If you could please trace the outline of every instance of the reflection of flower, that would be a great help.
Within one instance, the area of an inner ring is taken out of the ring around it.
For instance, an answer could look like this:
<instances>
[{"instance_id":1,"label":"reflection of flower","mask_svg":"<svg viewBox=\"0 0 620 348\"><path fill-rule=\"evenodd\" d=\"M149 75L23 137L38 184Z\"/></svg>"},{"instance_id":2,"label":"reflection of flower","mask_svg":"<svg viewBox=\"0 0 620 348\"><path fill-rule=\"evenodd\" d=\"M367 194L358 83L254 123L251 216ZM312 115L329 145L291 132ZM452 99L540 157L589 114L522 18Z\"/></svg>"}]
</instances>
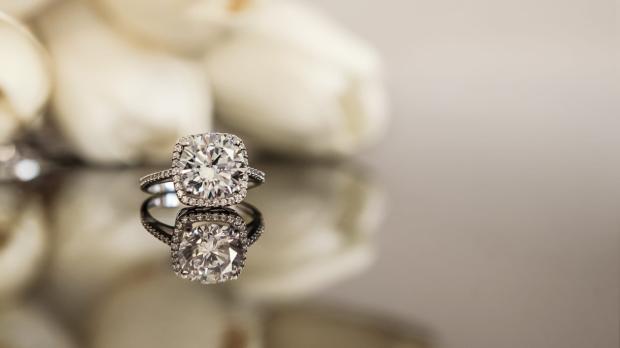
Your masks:
<instances>
[{"instance_id":1,"label":"reflection of flower","mask_svg":"<svg viewBox=\"0 0 620 348\"><path fill-rule=\"evenodd\" d=\"M204 286L179 279L168 269L169 248L143 230L138 221L138 205L146 197L135 188L135 177L147 170L113 171L89 170L68 173L50 201L52 248L46 275L36 290L36 299L55 312L52 318L20 308L19 317L8 311L0 311L0 341L14 343L26 329L33 343L46 342L35 346L56 347L71 347L73 336L95 348L156 347L275 347L294 346L295 338L307 337L306 346L328 346L337 342L357 347L418 346L410 338L410 331L386 334L379 322L359 320L373 317L366 314L349 315L338 309L302 310L267 302L307 295L364 269L374 256L371 238L381 214L381 193L372 183L356 173L339 168L258 164L269 174L269 183L250 192L248 199L259 207L265 216L266 232L248 251L248 267L240 279L222 286ZM0 224L7 224L24 207L13 203L15 195L6 197L0 205ZM168 223L174 222L175 209L153 212ZM58 323L64 323L73 331L70 337Z\"/></svg>"},{"instance_id":2,"label":"reflection of flower","mask_svg":"<svg viewBox=\"0 0 620 348\"><path fill-rule=\"evenodd\" d=\"M240 310L231 305L215 288L205 288L179 279L162 268L162 272L158 272L147 278L139 278L123 285L104 298L95 312L92 343L94 348L173 347L244 347L251 348L260 346L259 321L248 309Z\"/></svg>"},{"instance_id":3,"label":"reflection of flower","mask_svg":"<svg viewBox=\"0 0 620 348\"><path fill-rule=\"evenodd\" d=\"M233 37L207 53L206 63L214 89L217 112L227 124L253 137L260 144L273 151L284 152L300 152L318 155L349 154L376 138L381 133L386 119L385 98L381 82L379 61L374 51L365 44L320 14L299 3L278 1L261 7L248 16Z\"/></svg>"},{"instance_id":4,"label":"reflection of flower","mask_svg":"<svg viewBox=\"0 0 620 348\"><path fill-rule=\"evenodd\" d=\"M369 234L375 231L382 214L382 199L378 189L366 180L347 171L336 168L275 166L268 166L264 168L269 176L269 184L250 193L248 200L256 204L262 211L265 219L265 231L258 242L248 252L245 272L231 287L245 297L267 300L279 300L301 296L325 287L333 282L365 269L375 257Z\"/></svg>"},{"instance_id":5,"label":"reflection of flower","mask_svg":"<svg viewBox=\"0 0 620 348\"><path fill-rule=\"evenodd\" d=\"M206 131L209 127L211 105L208 84L205 74L197 64L169 55L131 45L100 21L95 13L85 5L75 1L70 1L58 5L41 17L38 22L43 36L53 59L57 77L57 81L53 104L58 125L80 153L92 161L107 162L166 161L169 157L169 152L177 138L185 134Z\"/></svg>"},{"instance_id":6,"label":"reflection of flower","mask_svg":"<svg viewBox=\"0 0 620 348\"><path fill-rule=\"evenodd\" d=\"M51 88L49 65L44 50L26 29L6 15L0 13L0 144L8 142L18 130L32 124L41 111L49 96Z\"/></svg>"},{"instance_id":7,"label":"reflection of flower","mask_svg":"<svg viewBox=\"0 0 620 348\"><path fill-rule=\"evenodd\" d=\"M20 303L0 310L0 341L3 347L21 347L28 348L32 347L61 348L65 348L76 347L72 339L58 321L48 313L37 306L32 304L22 304Z\"/></svg>"},{"instance_id":8,"label":"reflection of flower","mask_svg":"<svg viewBox=\"0 0 620 348\"><path fill-rule=\"evenodd\" d=\"M410 348L430 348L428 334L421 328L394 321L389 318L372 316L359 311L350 311L343 308L331 308L318 305L310 306L298 306L277 310L270 316L266 325L268 329L266 347L275 348L297 347L295 348L334 347L379 348L389 347Z\"/></svg>"},{"instance_id":9,"label":"reflection of flower","mask_svg":"<svg viewBox=\"0 0 620 348\"><path fill-rule=\"evenodd\" d=\"M55 198L51 206L52 232L56 239L49 266L50 284L47 286L55 299L69 311L68 316L79 315L85 306L90 305L92 300L106 291L107 287L124 275L129 274L139 265L149 262L164 260L168 257L168 249L166 245L152 238L141 230L137 209L143 196L135 187L138 171L106 172L86 170L72 173Z\"/></svg>"},{"instance_id":10,"label":"reflection of flower","mask_svg":"<svg viewBox=\"0 0 620 348\"><path fill-rule=\"evenodd\" d=\"M0 297L8 297L13 295L31 281L41 266L47 245L47 232L45 228L45 218L40 201L35 197L23 199L23 192L11 187L1 187L0 192L0 273L2 277L0 284Z\"/></svg>"}]
</instances>

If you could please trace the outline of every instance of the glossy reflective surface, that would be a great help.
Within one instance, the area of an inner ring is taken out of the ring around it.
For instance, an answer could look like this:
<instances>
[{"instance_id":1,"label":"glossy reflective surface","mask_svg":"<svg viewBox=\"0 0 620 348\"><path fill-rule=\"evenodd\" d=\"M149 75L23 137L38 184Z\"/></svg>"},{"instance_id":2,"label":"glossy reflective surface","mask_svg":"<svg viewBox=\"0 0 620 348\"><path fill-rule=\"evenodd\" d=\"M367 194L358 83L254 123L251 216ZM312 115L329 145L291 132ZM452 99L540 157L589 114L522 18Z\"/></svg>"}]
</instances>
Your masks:
<instances>
[{"instance_id":1,"label":"glossy reflective surface","mask_svg":"<svg viewBox=\"0 0 620 348\"><path fill-rule=\"evenodd\" d=\"M425 331L401 318L336 303L313 302L327 289L367 272L377 254L373 240L382 217L383 193L375 184L351 168L325 165L301 166L288 163L264 163L274 181L266 190L257 191L248 199L265 208L267 230L260 237L247 235L239 224L241 216L221 209L185 209L176 217L178 209L154 209L157 217L178 228L180 234L171 234L172 258L170 246L149 234L140 224L139 208L146 195L138 191L136 179L151 168L122 170L76 169L56 172L29 183L3 185L3 243L0 252L0 267L6 271L1 276L0 341L7 347L38 346L44 342L46 347L199 347L310 346L321 345L382 347L386 345L426 346L428 341ZM199 284L175 276L175 272L184 277L205 269L206 283L213 283L236 277L247 254L247 262L240 278L220 284ZM256 240L252 248L246 248L250 241ZM387 316L389 321L380 320L378 315Z\"/></svg>"},{"instance_id":2,"label":"glossy reflective surface","mask_svg":"<svg viewBox=\"0 0 620 348\"><path fill-rule=\"evenodd\" d=\"M1 284L0 341L7 347L37 346L44 341L46 347L205 347L293 347L443 347L442 341L451 335L452 322L463 330L470 330L472 324L495 326L490 317L500 322L526 320L554 327L563 313L571 313L581 306L608 305L604 284L606 254L595 254L593 250L605 250L598 241L571 246L580 236L564 229L551 240L532 228L506 234L501 228L496 209L486 220L468 221L454 211L439 215L451 207L434 207L428 197L414 196L396 206L380 176L359 165L304 165L282 162L261 163L268 173L271 182L251 192L248 199L263 211L266 230L247 252L246 266L238 279L207 285L179 278L173 273L170 247L149 234L141 227L138 208L146 196L138 190L136 179L153 168L121 170L79 169L59 172L26 185L2 186L3 236L0 252ZM156 210L157 216L173 225L177 209ZM470 200L461 207L471 213L481 207ZM600 297L587 296L588 289L596 289L598 281ZM481 233L492 226L497 227L483 239ZM567 297L574 299L570 308L562 305ZM584 272L598 264L597 273ZM401 208L410 212L401 216Z\"/></svg>"}]
</instances>

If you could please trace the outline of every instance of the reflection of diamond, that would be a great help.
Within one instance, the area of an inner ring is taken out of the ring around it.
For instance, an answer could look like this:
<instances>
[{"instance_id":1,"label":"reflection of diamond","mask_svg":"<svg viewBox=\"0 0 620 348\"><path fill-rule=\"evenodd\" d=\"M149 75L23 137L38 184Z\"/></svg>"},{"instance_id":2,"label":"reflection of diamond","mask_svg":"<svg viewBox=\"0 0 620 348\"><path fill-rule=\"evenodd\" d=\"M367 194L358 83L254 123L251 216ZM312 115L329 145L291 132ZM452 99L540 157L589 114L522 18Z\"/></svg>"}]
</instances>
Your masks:
<instances>
[{"instance_id":1,"label":"reflection of diamond","mask_svg":"<svg viewBox=\"0 0 620 348\"><path fill-rule=\"evenodd\" d=\"M173 269L180 276L187 279L198 280L204 283L216 283L236 278L244 265L246 247L244 225L240 217L238 219L218 214L211 216L199 215L190 217L177 226L173 243ZM207 221L203 221L206 217Z\"/></svg>"},{"instance_id":2,"label":"reflection of diamond","mask_svg":"<svg viewBox=\"0 0 620 348\"><path fill-rule=\"evenodd\" d=\"M235 136L221 133L207 133L209 134L195 135L184 139L185 144L177 150L175 155L177 172L175 179L177 191L183 196L190 197L184 199L203 199L211 202L229 199L240 201L245 194L248 179L247 174L247 155L241 140Z\"/></svg>"}]
</instances>

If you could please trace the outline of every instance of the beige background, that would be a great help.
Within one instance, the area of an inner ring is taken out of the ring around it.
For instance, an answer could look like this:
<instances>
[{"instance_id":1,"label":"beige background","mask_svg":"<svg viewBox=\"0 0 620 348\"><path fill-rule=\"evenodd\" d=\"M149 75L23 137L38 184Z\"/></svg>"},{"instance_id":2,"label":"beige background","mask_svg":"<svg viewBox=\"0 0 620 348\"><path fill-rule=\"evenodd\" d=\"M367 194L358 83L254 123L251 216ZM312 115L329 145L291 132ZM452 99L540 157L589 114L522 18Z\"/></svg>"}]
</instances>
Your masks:
<instances>
[{"instance_id":1,"label":"beige background","mask_svg":"<svg viewBox=\"0 0 620 348\"><path fill-rule=\"evenodd\" d=\"M456 1L419 1L321 0L318 4L379 47L387 63L387 79L392 98L393 122L387 141L363 160L373 166L388 192L390 209L384 228L376 237L380 248L379 261L365 274L328 292L328 301L341 301L388 312L415 322L431 332L439 347L617 347L619 326L620 170L620 122L615 91L618 72L614 70L617 12L612 1Z\"/></svg>"}]
</instances>

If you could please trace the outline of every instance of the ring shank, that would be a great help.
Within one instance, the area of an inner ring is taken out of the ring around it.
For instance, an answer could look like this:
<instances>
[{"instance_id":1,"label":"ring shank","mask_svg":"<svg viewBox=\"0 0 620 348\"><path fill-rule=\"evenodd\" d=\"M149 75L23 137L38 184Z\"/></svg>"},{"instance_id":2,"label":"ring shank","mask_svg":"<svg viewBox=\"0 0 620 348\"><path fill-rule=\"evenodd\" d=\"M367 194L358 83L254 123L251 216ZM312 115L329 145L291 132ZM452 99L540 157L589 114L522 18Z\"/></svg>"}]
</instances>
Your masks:
<instances>
[{"instance_id":1,"label":"ring shank","mask_svg":"<svg viewBox=\"0 0 620 348\"><path fill-rule=\"evenodd\" d=\"M140 187L143 192L152 194L167 193L175 192L173 181L174 174L172 169L168 169L149 174L142 177L139 180ZM247 172L248 176L248 189L256 187L265 182L265 173L255 168L248 168Z\"/></svg>"}]
</instances>

